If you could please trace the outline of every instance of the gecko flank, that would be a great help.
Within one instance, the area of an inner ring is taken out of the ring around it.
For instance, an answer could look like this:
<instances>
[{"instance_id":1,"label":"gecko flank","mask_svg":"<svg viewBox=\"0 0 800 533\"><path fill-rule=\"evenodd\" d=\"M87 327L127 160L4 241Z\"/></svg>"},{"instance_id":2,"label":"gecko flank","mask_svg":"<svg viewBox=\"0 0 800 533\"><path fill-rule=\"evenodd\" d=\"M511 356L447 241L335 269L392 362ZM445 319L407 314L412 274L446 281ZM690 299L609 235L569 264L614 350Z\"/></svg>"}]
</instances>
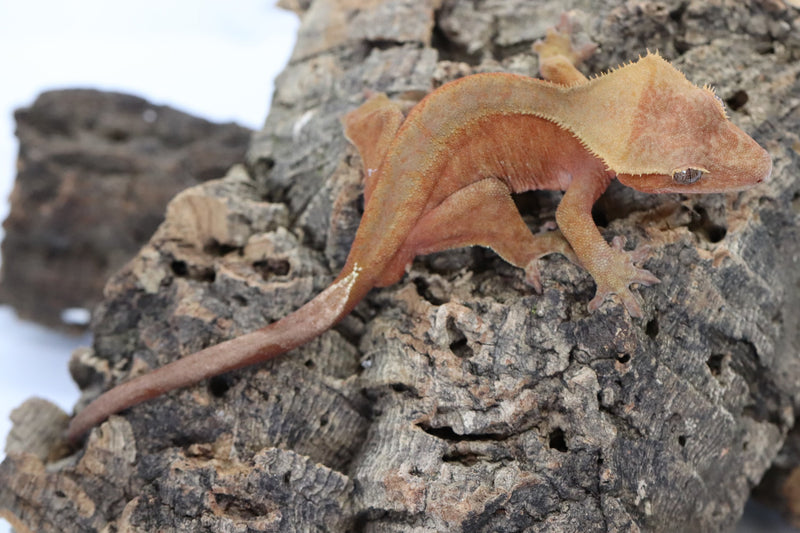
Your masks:
<instances>
[{"instance_id":1,"label":"gecko flank","mask_svg":"<svg viewBox=\"0 0 800 533\"><path fill-rule=\"evenodd\" d=\"M655 275L635 265L646 257L645 248L626 253L621 238L607 244L592 220L591 207L613 179L642 192L708 193L742 190L769 178L772 162L767 152L727 119L722 103L709 89L696 87L659 55L652 54L589 81L575 68L592 50L572 48L567 19L536 46L543 80L501 73L471 75L444 85L427 96L404 117L399 106L379 94L344 117L345 133L359 151L365 168L365 210L344 268L328 288L297 311L261 329L201 351L122 384L101 395L72 420L67 436L74 440L113 413L160 394L236 368L273 358L318 336L346 316L371 288L397 282L414 256L471 244L490 247L509 263L524 269L526 280L541 292L538 259L556 251L586 269L596 283L596 295L587 305L592 311L614 296L634 318L643 314L630 286L658 283ZM516 208L510 194L534 189L565 190L556 214L558 230L532 235Z\"/></svg>"}]
</instances>

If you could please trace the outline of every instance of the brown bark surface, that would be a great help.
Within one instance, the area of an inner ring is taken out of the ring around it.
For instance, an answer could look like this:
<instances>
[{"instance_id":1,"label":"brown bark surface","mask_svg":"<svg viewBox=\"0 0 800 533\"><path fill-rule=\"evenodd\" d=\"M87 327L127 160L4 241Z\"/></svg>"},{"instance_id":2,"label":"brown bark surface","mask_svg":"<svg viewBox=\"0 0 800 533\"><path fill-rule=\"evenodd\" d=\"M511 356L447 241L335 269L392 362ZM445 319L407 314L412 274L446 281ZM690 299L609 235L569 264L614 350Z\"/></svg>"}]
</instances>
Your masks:
<instances>
[{"instance_id":1,"label":"brown bark surface","mask_svg":"<svg viewBox=\"0 0 800 533\"><path fill-rule=\"evenodd\" d=\"M16 133L20 143L15 186L11 196L11 210L3 225L5 235L2 245L3 264L0 279L0 301L13 307L20 316L52 327L72 330L85 328L87 324L66 324L61 315L66 308L91 308L102 300L102 291L107 279L139 251L163 220L166 203L180 190L219 176L244 156L252 131L235 124L216 124L128 94L78 89L45 91L31 106L15 111Z\"/></svg>"},{"instance_id":2,"label":"brown bark surface","mask_svg":"<svg viewBox=\"0 0 800 533\"><path fill-rule=\"evenodd\" d=\"M580 38L601 46L585 70L596 73L656 48L697 84L713 83L735 121L772 152L775 170L771 182L741 194L696 197L648 196L615 185L598 205L596 214L606 234L653 246L647 266L663 283L640 290L646 319L633 321L620 306L606 305L592 315L585 310L595 288L588 274L560 257L547 258L542 269L544 293L537 296L523 282L523 274L484 249L459 250L419 259L399 285L375 291L338 327L281 359L225 375L130 409L94 430L81 448L67 455L47 433L28 428L0 467L0 509L34 531L566 531L724 531L733 528L751 491L775 459L794 421L800 380L796 203L800 121L798 10L778 0L737 2L528 2L318 0L291 4L302 16L300 40L278 85L268 121L252 142L245 165L233 168L224 179L183 192L169 205L166 221L139 255L109 283L95 328L95 348L75 355L71 369L87 401L118 381L281 317L324 288L342 264L360 216L359 158L342 137L339 117L362 102L368 89L411 101L453 77L492 69L534 74L537 66L529 47L566 7L579 9ZM519 203L534 231L553 216L558 194L523 195ZM39 422L24 411L18 415L26 427Z\"/></svg>"}]
</instances>

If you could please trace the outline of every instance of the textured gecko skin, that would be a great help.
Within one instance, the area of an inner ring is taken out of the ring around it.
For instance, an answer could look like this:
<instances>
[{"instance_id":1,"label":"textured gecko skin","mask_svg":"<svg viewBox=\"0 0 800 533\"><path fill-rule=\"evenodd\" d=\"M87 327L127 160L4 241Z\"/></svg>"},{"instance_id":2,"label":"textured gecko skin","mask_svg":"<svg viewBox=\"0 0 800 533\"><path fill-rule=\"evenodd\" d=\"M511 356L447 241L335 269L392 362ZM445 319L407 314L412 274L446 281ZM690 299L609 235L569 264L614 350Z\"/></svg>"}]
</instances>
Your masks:
<instances>
[{"instance_id":1,"label":"textured gecko skin","mask_svg":"<svg viewBox=\"0 0 800 533\"><path fill-rule=\"evenodd\" d=\"M328 288L294 313L259 330L206 349L120 385L101 395L72 420L67 434L72 441L115 412L166 392L233 369L276 357L320 335L349 313L371 288L397 282L414 256L471 244L490 247L509 263L524 269L527 281L541 292L538 259L558 251L587 270L596 282L596 294L588 309L595 310L614 294L634 318L643 314L629 285L658 283L656 276L634 265L647 257L645 248L623 252L621 238L608 245L591 219L591 207L613 179L643 192L711 193L743 190L769 178L772 166L769 154L727 118L722 103L709 88L697 88L666 61L654 53L589 81L575 67L593 48L572 48L567 18L536 45L543 80L501 73L471 75L444 85L417 104L407 116L384 95L378 95L344 117L345 132L362 157L365 170L365 211L343 270ZM565 190L555 216L559 230L533 235L523 222L510 194L534 189Z\"/></svg>"}]
</instances>

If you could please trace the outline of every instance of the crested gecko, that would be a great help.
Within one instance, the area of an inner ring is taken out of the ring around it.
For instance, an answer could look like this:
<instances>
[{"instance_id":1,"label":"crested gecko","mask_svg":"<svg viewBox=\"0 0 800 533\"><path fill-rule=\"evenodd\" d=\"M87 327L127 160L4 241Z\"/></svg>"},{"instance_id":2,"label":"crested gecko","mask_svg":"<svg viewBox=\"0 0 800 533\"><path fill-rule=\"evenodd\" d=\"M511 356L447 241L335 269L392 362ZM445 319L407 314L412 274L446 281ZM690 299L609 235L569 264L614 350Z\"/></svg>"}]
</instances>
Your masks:
<instances>
[{"instance_id":1,"label":"crested gecko","mask_svg":"<svg viewBox=\"0 0 800 533\"><path fill-rule=\"evenodd\" d=\"M471 244L489 247L509 263L524 270L526 280L541 293L538 259L555 251L587 269L596 284L596 295L587 305L591 312L614 294L633 318L642 316L641 308L629 285L650 285L659 281L653 274L635 265L647 256L644 247L627 253L618 237L609 246L592 220L591 207L614 178L637 190L652 193L702 193L738 191L768 179L772 165L769 153L727 119L723 104L708 87L698 88L655 53L589 80L575 67L592 53L593 47L572 47L570 19L563 17L560 25L535 44L543 80L505 73L474 74L448 83L433 91L404 116L401 107L380 93L343 118L345 134L359 151L365 171L365 209L344 268L330 286L295 312L256 331L210 347L117 386L98 397L72 420L66 436L73 441L112 414L165 392L234 369L276 357L320 335L348 314L370 289L397 283L414 256ZM556 212L557 230L533 235L514 205L511 194L536 189L565 191Z\"/></svg>"}]
</instances>

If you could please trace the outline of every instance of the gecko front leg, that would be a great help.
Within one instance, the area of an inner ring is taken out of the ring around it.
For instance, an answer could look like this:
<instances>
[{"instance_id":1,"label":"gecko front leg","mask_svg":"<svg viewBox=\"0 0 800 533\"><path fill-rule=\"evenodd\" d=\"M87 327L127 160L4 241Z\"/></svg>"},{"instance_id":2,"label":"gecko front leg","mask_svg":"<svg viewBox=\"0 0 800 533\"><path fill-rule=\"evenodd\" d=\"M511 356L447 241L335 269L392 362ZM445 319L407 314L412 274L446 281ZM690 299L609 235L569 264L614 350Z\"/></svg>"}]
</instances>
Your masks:
<instances>
[{"instance_id":1,"label":"gecko front leg","mask_svg":"<svg viewBox=\"0 0 800 533\"><path fill-rule=\"evenodd\" d=\"M563 233L572 246L582 265L592 276L597 286L595 296L588 304L589 311L594 311L600 307L604 301L614 295L619 298L631 316L638 318L642 317L641 306L629 287L634 283L648 286L660 282L658 278L648 271L634 265L646 258L646 247L630 252L623 251L624 239L616 236L610 246L602 237L591 216L591 207L607 187L612 177L606 172L601 176L576 176L567 190L556 212L557 222Z\"/></svg>"},{"instance_id":2,"label":"gecko front leg","mask_svg":"<svg viewBox=\"0 0 800 533\"><path fill-rule=\"evenodd\" d=\"M577 69L578 65L590 57L598 47L594 44L586 44L582 46L575 46L572 42L572 35L574 26L569 14L563 13L558 26L547 29L545 38L534 43L533 48L539 59L539 70L542 77L549 81L567 86L576 85L586 82L587 78Z\"/></svg>"}]
</instances>

